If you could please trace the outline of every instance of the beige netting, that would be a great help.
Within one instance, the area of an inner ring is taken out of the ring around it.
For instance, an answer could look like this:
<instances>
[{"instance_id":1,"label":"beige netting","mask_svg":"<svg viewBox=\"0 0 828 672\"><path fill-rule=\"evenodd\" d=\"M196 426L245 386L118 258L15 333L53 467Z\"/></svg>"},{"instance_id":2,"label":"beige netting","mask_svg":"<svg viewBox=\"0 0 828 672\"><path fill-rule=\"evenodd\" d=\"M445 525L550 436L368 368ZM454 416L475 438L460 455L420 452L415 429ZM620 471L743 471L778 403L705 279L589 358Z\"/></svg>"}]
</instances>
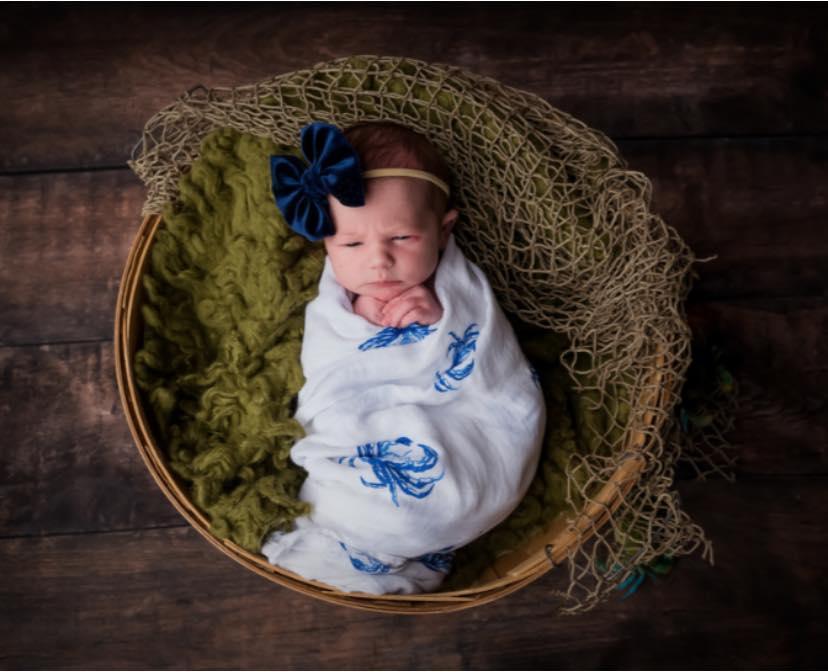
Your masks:
<instances>
[{"instance_id":1,"label":"beige netting","mask_svg":"<svg viewBox=\"0 0 828 672\"><path fill-rule=\"evenodd\" d=\"M150 188L143 213L160 213L165 203L176 199L178 178L196 157L203 137L215 128L228 127L296 146L302 126L316 119L344 127L361 120L395 120L427 135L439 149L456 174L452 188L462 215L455 230L459 246L487 275L504 309L525 321L565 335L572 346L561 357L578 390L606 413L606 432L592 435L585 453L574 457L568 471L568 502L588 502L624 461L624 437L642 431L645 436L645 472L606 523L568 558L569 586L562 592L564 613L592 608L640 565L701 550L712 563L712 549L701 528L682 510L677 493L671 489L675 463L682 448L672 415L690 359L690 334L683 311L694 256L674 229L650 212L651 183L642 173L628 170L610 139L533 95L453 67L398 58L363 56L340 59L236 89L194 89L148 122L137 158L129 164Z\"/></svg>"}]
</instances>

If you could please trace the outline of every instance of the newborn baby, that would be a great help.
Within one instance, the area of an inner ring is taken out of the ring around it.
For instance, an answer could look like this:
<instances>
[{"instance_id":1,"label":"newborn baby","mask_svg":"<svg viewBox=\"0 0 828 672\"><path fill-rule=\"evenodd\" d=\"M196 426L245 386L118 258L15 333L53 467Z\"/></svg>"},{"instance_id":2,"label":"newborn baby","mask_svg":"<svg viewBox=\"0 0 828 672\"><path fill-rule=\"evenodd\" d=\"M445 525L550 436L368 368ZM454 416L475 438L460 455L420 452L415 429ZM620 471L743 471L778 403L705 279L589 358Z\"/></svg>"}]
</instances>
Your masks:
<instances>
[{"instance_id":1,"label":"newborn baby","mask_svg":"<svg viewBox=\"0 0 828 672\"><path fill-rule=\"evenodd\" d=\"M360 124L342 134L336 127L317 122L302 129L302 149L312 164L306 168L297 157L271 157L275 201L293 229L312 240L323 239L327 255L317 297L307 306L301 360L306 382L300 392L295 416L307 432L291 449L291 459L309 472L299 497L312 505L311 515L297 519L294 531L272 533L261 549L272 564L343 590L373 593L411 593L435 590L450 570L454 550L480 536L506 518L522 499L536 470L545 420L543 396L482 271L462 255L451 232L459 213L449 205L448 172L434 147L422 136L391 122Z\"/></svg>"},{"instance_id":2,"label":"newborn baby","mask_svg":"<svg viewBox=\"0 0 828 672\"><path fill-rule=\"evenodd\" d=\"M423 193L431 184L406 177L391 176L373 180L368 188L365 207L357 208L344 207L334 196L329 196L329 205L336 227L335 233L323 240L337 282L354 295L353 311L378 326L404 327L414 322L427 325L437 322L442 316L442 308L433 291L433 275L458 213L454 208L441 217L429 207Z\"/></svg>"}]
</instances>

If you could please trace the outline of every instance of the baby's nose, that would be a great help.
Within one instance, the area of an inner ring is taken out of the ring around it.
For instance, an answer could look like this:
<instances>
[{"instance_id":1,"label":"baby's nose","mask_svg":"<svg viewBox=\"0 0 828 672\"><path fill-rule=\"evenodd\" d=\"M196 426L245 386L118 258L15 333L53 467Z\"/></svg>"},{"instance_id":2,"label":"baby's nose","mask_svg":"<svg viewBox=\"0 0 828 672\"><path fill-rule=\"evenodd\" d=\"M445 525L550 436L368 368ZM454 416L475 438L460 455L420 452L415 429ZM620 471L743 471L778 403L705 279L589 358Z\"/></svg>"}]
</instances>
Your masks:
<instances>
[{"instance_id":1,"label":"baby's nose","mask_svg":"<svg viewBox=\"0 0 828 672\"><path fill-rule=\"evenodd\" d=\"M383 246L377 246L372 252L370 263L370 268L389 268L393 263L393 258L387 248Z\"/></svg>"}]
</instances>

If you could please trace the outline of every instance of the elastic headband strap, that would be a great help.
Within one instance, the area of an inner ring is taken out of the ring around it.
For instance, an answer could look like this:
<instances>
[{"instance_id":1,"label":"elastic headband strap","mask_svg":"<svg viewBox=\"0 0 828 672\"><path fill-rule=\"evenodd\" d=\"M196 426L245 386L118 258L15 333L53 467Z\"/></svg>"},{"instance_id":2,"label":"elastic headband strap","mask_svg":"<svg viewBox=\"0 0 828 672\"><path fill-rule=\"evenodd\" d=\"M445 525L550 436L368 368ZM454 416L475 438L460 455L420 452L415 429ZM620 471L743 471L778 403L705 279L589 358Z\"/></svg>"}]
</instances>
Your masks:
<instances>
[{"instance_id":1,"label":"elastic headband strap","mask_svg":"<svg viewBox=\"0 0 828 672\"><path fill-rule=\"evenodd\" d=\"M368 179L377 177L394 176L404 176L417 178L426 180L434 184L445 192L446 196L449 196L450 191L448 186L444 181L432 174L427 172L413 169L401 168L385 168L366 171L362 173L363 177Z\"/></svg>"}]
</instances>

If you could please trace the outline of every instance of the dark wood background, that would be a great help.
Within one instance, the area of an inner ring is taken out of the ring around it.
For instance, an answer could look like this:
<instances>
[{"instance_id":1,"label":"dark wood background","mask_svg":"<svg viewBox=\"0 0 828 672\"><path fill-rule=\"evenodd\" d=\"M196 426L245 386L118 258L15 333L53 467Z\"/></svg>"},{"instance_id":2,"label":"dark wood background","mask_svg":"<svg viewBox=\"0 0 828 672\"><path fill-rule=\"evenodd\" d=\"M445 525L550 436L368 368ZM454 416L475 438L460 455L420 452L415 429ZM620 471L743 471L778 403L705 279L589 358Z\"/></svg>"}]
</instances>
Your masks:
<instances>
[{"instance_id":1,"label":"dark wood background","mask_svg":"<svg viewBox=\"0 0 828 672\"><path fill-rule=\"evenodd\" d=\"M828 13L821 5L727 5L367 4L107 6L19 3L0 6L0 509L0 665L5 667L118 668L572 668L799 667L819 665L826 636L826 447L828 443L826 328L828 109ZM740 459L735 485L721 479L677 483L686 509L715 543L715 568L695 556L681 559L671 574L623 601L617 598L578 618L556 617L548 600L552 576L487 606L446 616L391 617L332 606L268 583L217 552L186 524L153 483L133 444L120 406L113 371L113 314L120 275L139 220L145 190L125 164L147 118L193 85L237 86L351 54L385 54L457 65L533 92L612 137L629 163L653 179L653 209L679 230L700 257L719 255L703 266L689 302L690 316L725 347L743 394L732 441Z\"/></svg>"}]
</instances>

